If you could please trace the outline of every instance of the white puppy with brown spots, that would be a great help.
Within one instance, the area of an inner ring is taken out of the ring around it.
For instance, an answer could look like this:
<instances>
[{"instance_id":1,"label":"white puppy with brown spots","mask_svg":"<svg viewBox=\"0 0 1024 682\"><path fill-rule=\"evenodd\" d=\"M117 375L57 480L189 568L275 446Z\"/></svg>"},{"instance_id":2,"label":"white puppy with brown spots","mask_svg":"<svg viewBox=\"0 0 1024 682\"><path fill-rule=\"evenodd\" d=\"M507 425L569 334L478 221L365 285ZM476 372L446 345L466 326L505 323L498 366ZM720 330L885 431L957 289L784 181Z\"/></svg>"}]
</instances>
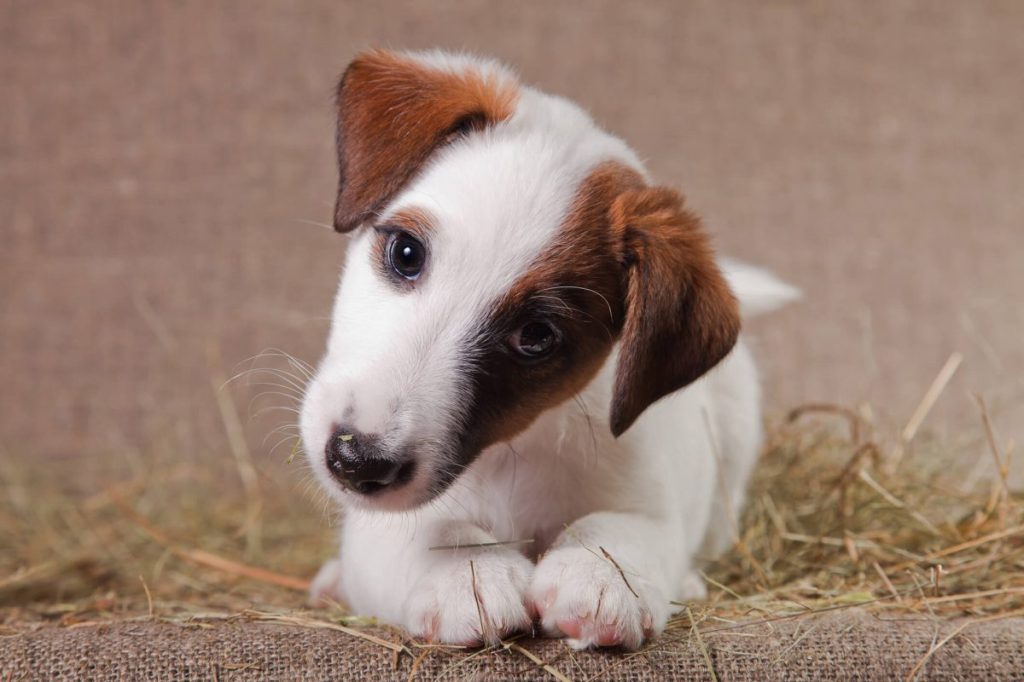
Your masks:
<instances>
[{"instance_id":1,"label":"white puppy with brown spots","mask_svg":"<svg viewBox=\"0 0 1024 682\"><path fill-rule=\"evenodd\" d=\"M579 106L520 84L512 72L492 61L440 52L407 54L376 51L360 55L347 69L338 90L338 152L341 175L334 226L351 234L325 356L307 392L301 415L302 438L313 469L324 488L344 506L340 557L326 564L314 582L314 598L333 598L430 640L461 644L491 642L539 622L545 634L566 636L574 647L617 645L634 648L663 628L674 604L705 594L697 563L728 546L761 438L758 380L751 356L738 338L741 315L768 311L792 298L796 291L756 268L718 265L699 221L673 190L652 186L639 159L624 142L599 129Z\"/></svg>"}]
</instances>

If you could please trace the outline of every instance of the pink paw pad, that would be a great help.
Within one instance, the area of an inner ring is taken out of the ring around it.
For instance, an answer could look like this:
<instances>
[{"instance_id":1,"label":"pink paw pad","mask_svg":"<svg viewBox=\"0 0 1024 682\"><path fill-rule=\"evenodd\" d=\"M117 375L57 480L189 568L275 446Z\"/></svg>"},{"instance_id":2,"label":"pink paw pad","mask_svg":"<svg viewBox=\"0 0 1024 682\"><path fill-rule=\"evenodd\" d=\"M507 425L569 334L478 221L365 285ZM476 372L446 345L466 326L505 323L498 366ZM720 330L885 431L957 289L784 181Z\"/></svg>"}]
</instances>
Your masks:
<instances>
[{"instance_id":1,"label":"pink paw pad","mask_svg":"<svg viewBox=\"0 0 1024 682\"><path fill-rule=\"evenodd\" d=\"M557 621L557 626L558 628L564 636L574 639L579 639L581 635L583 623L581 619L566 619Z\"/></svg>"}]
</instances>

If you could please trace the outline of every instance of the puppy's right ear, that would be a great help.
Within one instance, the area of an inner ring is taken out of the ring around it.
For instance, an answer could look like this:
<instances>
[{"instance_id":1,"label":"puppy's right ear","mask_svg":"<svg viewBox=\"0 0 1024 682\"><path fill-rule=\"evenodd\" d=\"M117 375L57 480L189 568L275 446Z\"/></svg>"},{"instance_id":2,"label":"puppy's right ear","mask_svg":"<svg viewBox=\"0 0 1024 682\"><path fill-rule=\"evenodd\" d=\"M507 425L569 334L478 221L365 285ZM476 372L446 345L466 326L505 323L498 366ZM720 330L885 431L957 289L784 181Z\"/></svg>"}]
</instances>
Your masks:
<instances>
[{"instance_id":1,"label":"puppy's right ear","mask_svg":"<svg viewBox=\"0 0 1024 682\"><path fill-rule=\"evenodd\" d=\"M652 187L625 191L612 203L612 229L619 239L620 260L626 267L627 290L626 309L610 417L611 431L617 437L627 430L650 404L700 378L728 354L737 341L740 325L738 304L716 262L709 241L697 217L684 208L682 196L668 188Z\"/></svg>"},{"instance_id":2,"label":"puppy's right ear","mask_svg":"<svg viewBox=\"0 0 1024 682\"><path fill-rule=\"evenodd\" d=\"M346 232L373 218L420 169L434 150L455 137L506 119L512 115L518 95L518 86L510 74L496 64L455 56L422 58L379 50L361 54L349 65L342 78L337 91L339 185L334 221L335 230Z\"/></svg>"}]
</instances>

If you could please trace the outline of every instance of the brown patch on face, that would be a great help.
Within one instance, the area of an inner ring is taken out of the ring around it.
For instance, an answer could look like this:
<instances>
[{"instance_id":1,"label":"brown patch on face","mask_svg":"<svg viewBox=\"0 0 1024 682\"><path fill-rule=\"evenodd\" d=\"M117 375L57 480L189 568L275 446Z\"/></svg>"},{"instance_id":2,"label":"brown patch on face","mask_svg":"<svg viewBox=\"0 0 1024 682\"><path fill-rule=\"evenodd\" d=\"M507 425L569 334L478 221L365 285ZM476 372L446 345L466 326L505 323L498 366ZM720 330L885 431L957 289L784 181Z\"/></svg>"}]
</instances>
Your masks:
<instances>
[{"instance_id":1,"label":"brown patch on face","mask_svg":"<svg viewBox=\"0 0 1024 682\"><path fill-rule=\"evenodd\" d=\"M722 360L735 344L740 328L738 304L717 266L708 238L696 216L683 208L683 198L679 193L667 188L631 189L617 198L611 209L611 223L621 249L619 259L628 266L627 314L624 326L610 419L612 432L617 436L624 432L652 402L693 382Z\"/></svg>"},{"instance_id":2,"label":"brown patch on face","mask_svg":"<svg viewBox=\"0 0 1024 682\"><path fill-rule=\"evenodd\" d=\"M582 184L556 240L499 302L467 350L475 365L467 398L470 406L458 445L457 466L441 472L435 488L443 489L487 446L510 439L530 426L541 413L571 398L594 378L618 340L621 344L610 416L611 431L618 437L651 403L699 378L731 351L739 331L738 305L716 265L710 245L697 217L683 209L681 195L669 189L645 187L640 174L619 163L608 162L595 168ZM561 331L562 343L549 357L535 362L525 361L509 346L509 335L529 322L540 320L553 324Z\"/></svg>"},{"instance_id":3,"label":"brown patch on face","mask_svg":"<svg viewBox=\"0 0 1024 682\"><path fill-rule=\"evenodd\" d=\"M581 185L556 240L499 302L479 343L478 369L475 373L471 408L463 441L463 452L472 456L489 445L509 439L529 426L542 412L571 398L594 378L620 334L625 317L625 279L610 213L616 197L630 189L644 185L638 173L620 164L609 162L596 167ZM526 323L543 319L559 329L562 336L561 346L548 358L534 362L524 361L508 346L508 337Z\"/></svg>"},{"instance_id":4,"label":"brown patch on face","mask_svg":"<svg viewBox=\"0 0 1024 682\"><path fill-rule=\"evenodd\" d=\"M347 69L338 87L338 119L337 140L339 167L339 186L334 223L337 230L343 232L351 230L372 217L413 177L434 150L455 137L509 118L514 111L519 92L515 85L472 70L457 72L433 69L410 58L384 51L372 51L357 57Z\"/></svg>"},{"instance_id":5,"label":"brown patch on face","mask_svg":"<svg viewBox=\"0 0 1024 682\"><path fill-rule=\"evenodd\" d=\"M436 219L426 209L411 207L396 212L385 220L386 225L408 232L425 243L436 226Z\"/></svg>"},{"instance_id":6,"label":"brown patch on face","mask_svg":"<svg viewBox=\"0 0 1024 682\"><path fill-rule=\"evenodd\" d=\"M543 412L569 399L591 381L617 340L621 342L610 417L611 432L618 437L654 401L691 383L717 364L734 346L739 330L738 305L716 264L710 244L697 216L684 209L682 196L670 189L645 187L639 173L611 161L596 168L582 184L557 239L498 304L478 344L477 370L473 379L472 404L462 442L463 465L488 445L510 439L525 429ZM533 319L551 322L562 331L562 346L549 357L536 363L524 363L506 343L511 333Z\"/></svg>"}]
</instances>

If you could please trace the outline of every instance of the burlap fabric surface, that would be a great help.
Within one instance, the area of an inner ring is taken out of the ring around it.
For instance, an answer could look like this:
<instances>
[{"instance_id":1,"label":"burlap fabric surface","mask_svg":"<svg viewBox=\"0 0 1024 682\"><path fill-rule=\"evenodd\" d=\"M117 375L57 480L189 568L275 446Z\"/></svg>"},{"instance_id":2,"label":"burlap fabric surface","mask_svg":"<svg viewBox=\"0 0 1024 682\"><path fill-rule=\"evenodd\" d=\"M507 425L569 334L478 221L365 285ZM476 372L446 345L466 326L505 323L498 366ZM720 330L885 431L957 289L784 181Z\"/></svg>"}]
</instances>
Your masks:
<instances>
[{"instance_id":1,"label":"burlap fabric surface","mask_svg":"<svg viewBox=\"0 0 1024 682\"><path fill-rule=\"evenodd\" d=\"M219 346L225 370L271 346L312 362L321 354L345 239L309 222L330 222L336 179L331 91L346 61L365 46L468 48L513 63L526 83L569 96L636 148L658 180L683 190L709 227L721 252L772 268L806 292L803 302L748 327L763 369L769 413L809 400L844 403L868 400L881 412L905 420L951 351L963 352L964 364L928 421L977 425L976 408L966 391L984 391L1000 412L1000 434L1024 442L1024 387L1024 312L1019 293L1024 287L1024 116L1024 3L1015 1L745 2L486 0L137 2L118 0L85 3L5 0L0 5L0 377L9 400L0 411L4 447L27 456L73 457L157 444L192 453L222 450L224 433L210 387L209 346ZM248 432L254 449L274 425L255 421Z\"/></svg>"},{"instance_id":2,"label":"burlap fabric surface","mask_svg":"<svg viewBox=\"0 0 1024 682\"><path fill-rule=\"evenodd\" d=\"M905 679L936 644L961 629L931 655L920 669L917 679L950 680L1020 680L1024 666L1024 619L1009 619L963 626L965 622L935 622L923 617L882 617L846 612L730 629L710 627L700 636L707 653L687 630L667 635L642 655L628 655L621 652L571 653L561 641L523 640L517 643L564 676L573 679L711 679L710 664L719 680L874 680ZM236 680L278 679L313 680L340 679L381 680L430 679L500 679L551 680L555 676L518 650L468 656L437 650L410 649L420 660L339 632L254 623L219 624L211 628L147 622L123 622L69 629L48 627L0 639L0 680L37 679L203 679ZM395 634L383 631L376 634L395 641Z\"/></svg>"}]
</instances>

